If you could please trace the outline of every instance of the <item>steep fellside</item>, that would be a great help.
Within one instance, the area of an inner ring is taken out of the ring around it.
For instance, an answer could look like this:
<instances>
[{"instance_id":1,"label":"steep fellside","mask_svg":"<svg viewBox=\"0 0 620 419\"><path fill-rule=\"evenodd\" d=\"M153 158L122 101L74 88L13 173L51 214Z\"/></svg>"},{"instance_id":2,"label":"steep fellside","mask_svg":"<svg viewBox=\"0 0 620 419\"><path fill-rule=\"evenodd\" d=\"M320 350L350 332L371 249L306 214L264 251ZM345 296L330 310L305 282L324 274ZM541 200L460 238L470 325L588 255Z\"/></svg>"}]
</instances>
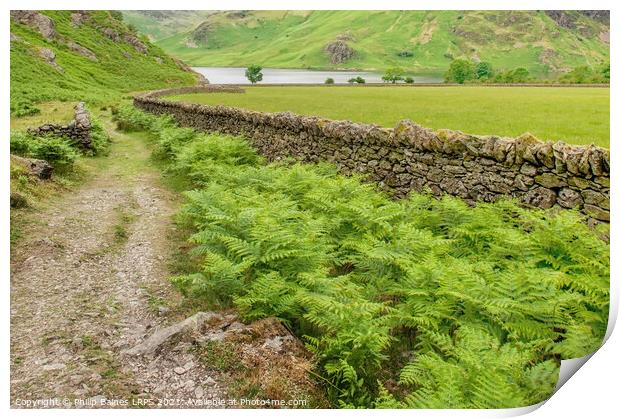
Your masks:
<instances>
[{"instance_id":1,"label":"steep fellside","mask_svg":"<svg viewBox=\"0 0 620 419\"><path fill-rule=\"evenodd\" d=\"M372 69L383 69L397 65L409 71L424 72L444 72L455 57L489 61L496 69L525 67L536 76L554 75L576 66L587 65L593 66L609 59L609 12L601 11L223 11L209 15L190 31L183 24L175 35L157 42L165 51L194 65L243 66L254 63L270 67ZM146 15L134 12L126 15L127 19L147 34L152 32ZM176 19L175 14L167 14L165 18L169 25Z\"/></svg>"},{"instance_id":2,"label":"steep fellside","mask_svg":"<svg viewBox=\"0 0 620 419\"><path fill-rule=\"evenodd\" d=\"M11 11L10 57L11 75L11 113L22 115L37 112L33 104L48 100L85 100L89 102L102 102L126 92L169 86L192 85L198 78L183 63L170 57L158 47L136 33L122 21L122 16L119 12L97 11Z\"/></svg>"}]
</instances>

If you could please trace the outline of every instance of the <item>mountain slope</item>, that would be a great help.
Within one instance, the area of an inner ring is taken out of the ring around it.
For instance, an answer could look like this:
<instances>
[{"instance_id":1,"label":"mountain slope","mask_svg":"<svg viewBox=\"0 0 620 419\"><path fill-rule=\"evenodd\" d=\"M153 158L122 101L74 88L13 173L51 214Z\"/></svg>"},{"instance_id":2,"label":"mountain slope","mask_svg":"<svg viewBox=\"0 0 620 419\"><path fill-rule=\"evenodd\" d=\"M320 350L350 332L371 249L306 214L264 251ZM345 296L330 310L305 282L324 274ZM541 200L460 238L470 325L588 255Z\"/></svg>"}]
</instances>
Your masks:
<instances>
[{"instance_id":1,"label":"mountain slope","mask_svg":"<svg viewBox=\"0 0 620 419\"><path fill-rule=\"evenodd\" d=\"M190 30L180 26L178 33L156 43L166 51L194 65L213 66L243 66L255 63L270 67L309 68L377 69L398 65L410 71L436 73L445 71L452 59L464 57L491 62L498 69L524 66L537 76L562 72L579 65L595 65L609 60L609 12L537 11L224 11L211 14L200 24ZM139 30L149 32L149 26L136 22ZM167 17L169 26L176 19L173 13Z\"/></svg>"},{"instance_id":2,"label":"mountain slope","mask_svg":"<svg viewBox=\"0 0 620 419\"><path fill-rule=\"evenodd\" d=\"M138 11L122 11L124 19L128 24L132 25L148 36L151 41L157 41L174 35L180 32L190 31L197 26L209 16L214 11L175 11L153 10L142 10Z\"/></svg>"},{"instance_id":3,"label":"mountain slope","mask_svg":"<svg viewBox=\"0 0 620 419\"><path fill-rule=\"evenodd\" d=\"M118 96L124 92L152 89L168 86L195 84L198 76L189 70L184 63L170 57L158 47L134 33L122 20L122 15L117 12L97 11L81 12L71 11L11 11L11 42L10 55L11 77L11 112L20 115L35 112L34 103L50 100L84 100L92 102L101 102Z\"/></svg>"}]
</instances>

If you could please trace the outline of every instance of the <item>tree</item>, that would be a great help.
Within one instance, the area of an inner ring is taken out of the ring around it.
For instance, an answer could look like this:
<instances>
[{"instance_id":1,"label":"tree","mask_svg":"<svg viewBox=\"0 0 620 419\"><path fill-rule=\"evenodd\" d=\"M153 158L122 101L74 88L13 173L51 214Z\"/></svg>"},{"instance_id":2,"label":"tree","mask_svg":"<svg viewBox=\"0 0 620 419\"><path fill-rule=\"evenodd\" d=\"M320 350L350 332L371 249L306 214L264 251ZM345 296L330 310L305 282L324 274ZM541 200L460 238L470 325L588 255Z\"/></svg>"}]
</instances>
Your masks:
<instances>
[{"instance_id":1,"label":"tree","mask_svg":"<svg viewBox=\"0 0 620 419\"><path fill-rule=\"evenodd\" d=\"M398 67L393 67L395 68L388 68L385 73L382 77L382 80L386 82L390 82L393 84L403 79L404 70L402 68Z\"/></svg>"},{"instance_id":2,"label":"tree","mask_svg":"<svg viewBox=\"0 0 620 419\"><path fill-rule=\"evenodd\" d=\"M329 77L328 79L327 77L324 83L327 84L334 84L335 82L333 78Z\"/></svg>"},{"instance_id":3,"label":"tree","mask_svg":"<svg viewBox=\"0 0 620 419\"><path fill-rule=\"evenodd\" d=\"M407 77L404 79L405 83L410 84L412 84L416 81L411 77Z\"/></svg>"},{"instance_id":4,"label":"tree","mask_svg":"<svg viewBox=\"0 0 620 419\"><path fill-rule=\"evenodd\" d=\"M528 81L529 81L529 71L522 67L520 67L510 72L509 80L510 79L509 83L524 83Z\"/></svg>"},{"instance_id":5,"label":"tree","mask_svg":"<svg viewBox=\"0 0 620 419\"><path fill-rule=\"evenodd\" d=\"M356 76L358 77L350 78L348 81L348 83L352 84L356 83L361 84L365 84L365 79L360 76Z\"/></svg>"},{"instance_id":6,"label":"tree","mask_svg":"<svg viewBox=\"0 0 620 419\"><path fill-rule=\"evenodd\" d=\"M607 82L611 81L610 80L610 63L606 63L608 64L604 64L601 69L601 73L606 81Z\"/></svg>"},{"instance_id":7,"label":"tree","mask_svg":"<svg viewBox=\"0 0 620 419\"><path fill-rule=\"evenodd\" d=\"M475 65L471 61L463 59L457 59L452 61L449 68L444 77L446 83L457 83L462 84L466 81L472 80L476 78Z\"/></svg>"},{"instance_id":8,"label":"tree","mask_svg":"<svg viewBox=\"0 0 620 419\"><path fill-rule=\"evenodd\" d=\"M245 71L245 75L248 80L253 84L257 83L258 81L262 81L263 76L262 71L262 67L257 65L250 65Z\"/></svg>"},{"instance_id":9,"label":"tree","mask_svg":"<svg viewBox=\"0 0 620 419\"><path fill-rule=\"evenodd\" d=\"M482 61L477 64L476 69L476 78L480 79L483 78L489 78L492 76L493 72L491 64L488 62Z\"/></svg>"}]
</instances>

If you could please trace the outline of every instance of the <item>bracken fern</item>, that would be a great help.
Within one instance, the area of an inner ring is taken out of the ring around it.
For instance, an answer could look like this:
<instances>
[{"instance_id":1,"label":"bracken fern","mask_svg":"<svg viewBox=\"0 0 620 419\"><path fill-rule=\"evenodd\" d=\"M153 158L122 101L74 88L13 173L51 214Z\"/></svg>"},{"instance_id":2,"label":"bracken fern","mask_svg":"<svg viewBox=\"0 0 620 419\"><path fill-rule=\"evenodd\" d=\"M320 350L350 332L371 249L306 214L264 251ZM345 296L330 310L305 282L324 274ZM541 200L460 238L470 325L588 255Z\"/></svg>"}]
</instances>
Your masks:
<instances>
[{"instance_id":1,"label":"bracken fern","mask_svg":"<svg viewBox=\"0 0 620 419\"><path fill-rule=\"evenodd\" d=\"M609 304L609 247L588 228L579 214L567 211L557 213L525 209L508 200L470 207L457 198L413 194L405 200L393 201L356 177L342 177L330 165L265 164L242 138L202 134L176 127L170 118L157 118L126 107L117 115L122 125L151 131L170 159L170 168L188 174L197 189L186 193L187 201L180 217L196 231L190 239L203 261L202 271L173 279L183 293L235 306L248 321L274 315L293 329L316 355L318 372L331 384L326 388L333 400L341 407L496 408L530 405L549 397L557 381L560 359L584 356L599 347L606 330Z\"/></svg>"}]
</instances>

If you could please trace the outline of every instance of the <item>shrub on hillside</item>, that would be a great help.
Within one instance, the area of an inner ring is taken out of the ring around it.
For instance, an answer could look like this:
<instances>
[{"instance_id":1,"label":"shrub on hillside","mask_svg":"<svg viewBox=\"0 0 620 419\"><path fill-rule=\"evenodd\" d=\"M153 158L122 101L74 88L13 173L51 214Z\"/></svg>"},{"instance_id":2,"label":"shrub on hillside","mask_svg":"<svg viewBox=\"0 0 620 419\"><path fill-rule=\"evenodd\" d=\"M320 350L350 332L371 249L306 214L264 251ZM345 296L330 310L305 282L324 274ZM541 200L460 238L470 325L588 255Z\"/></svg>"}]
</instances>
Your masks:
<instances>
[{"instance_id":1,"label":"shrub on hillside","mask_svg":"<svg viewBox=\"0 0 620 419\"><path fill-rule=\"evenodd\" d=\"M609 64L607 64L598 68L594 68L587 66L576 67L569 72L559 77L559 83L583 84L610 83L610 68Z\"/></svg>"},{"instance_id":2,"label":"shrub on hillside","mask_svg":"<svg viewBox=\"0 0 620 419\"><path fill-rule=\"evenodd\" d=\"M325 82L323 83L328 84L333 84L335 83L334 79L330 77L331 78L326 78Z\"/></svg>"},{"instance_id":3,"label":"shrub on hillside","mask_svg":"<svg viewBox=\"0 0 620 419\"><path fill-rule=\"evenodd\" d=\"M11 104L11 112L14 116L19 118L26 116L39 114L41 110L32 104L33 103L20 101Z\"/></svg>"},{"instance_id":4,"label":"shrub on hillside","mask_svg":"<svg viewBox=\"0 0 620 419\"><path fill-rule=\"evenodd\" d=\"M11 131L10 136L10 153L13 154L23 156L28 156L30 152L31 145L34 140L32 136L24 132L18 131Z\"/></svg>"},{"instance_id":5,"label":"shrub on hillside","mask_svg":"<svg viewBox=\"0 0 620 419\"><path fill-rule=\"evenodd\" d=\"M110 144L110 139L108 134L100 120L92 115L92 113L90 114L91 128L91 147L90 154L95 155L102 155L106 154L109 150Z\"/></svg>"},{"instance_id":6,"label":"shrub on hillside","mask_svg":"<svg viewBox=\"0 0 620 419\"><path fill-rule=\"evenodd\" d=\"M32 137L33 141L29 144L28 156L39 159L45 160L55 167L66 167L72 165L79 154L72 145L71 141L65 138L61 138L52 136L43 136L41 137Z\"/></svg>"}]
</instances>

